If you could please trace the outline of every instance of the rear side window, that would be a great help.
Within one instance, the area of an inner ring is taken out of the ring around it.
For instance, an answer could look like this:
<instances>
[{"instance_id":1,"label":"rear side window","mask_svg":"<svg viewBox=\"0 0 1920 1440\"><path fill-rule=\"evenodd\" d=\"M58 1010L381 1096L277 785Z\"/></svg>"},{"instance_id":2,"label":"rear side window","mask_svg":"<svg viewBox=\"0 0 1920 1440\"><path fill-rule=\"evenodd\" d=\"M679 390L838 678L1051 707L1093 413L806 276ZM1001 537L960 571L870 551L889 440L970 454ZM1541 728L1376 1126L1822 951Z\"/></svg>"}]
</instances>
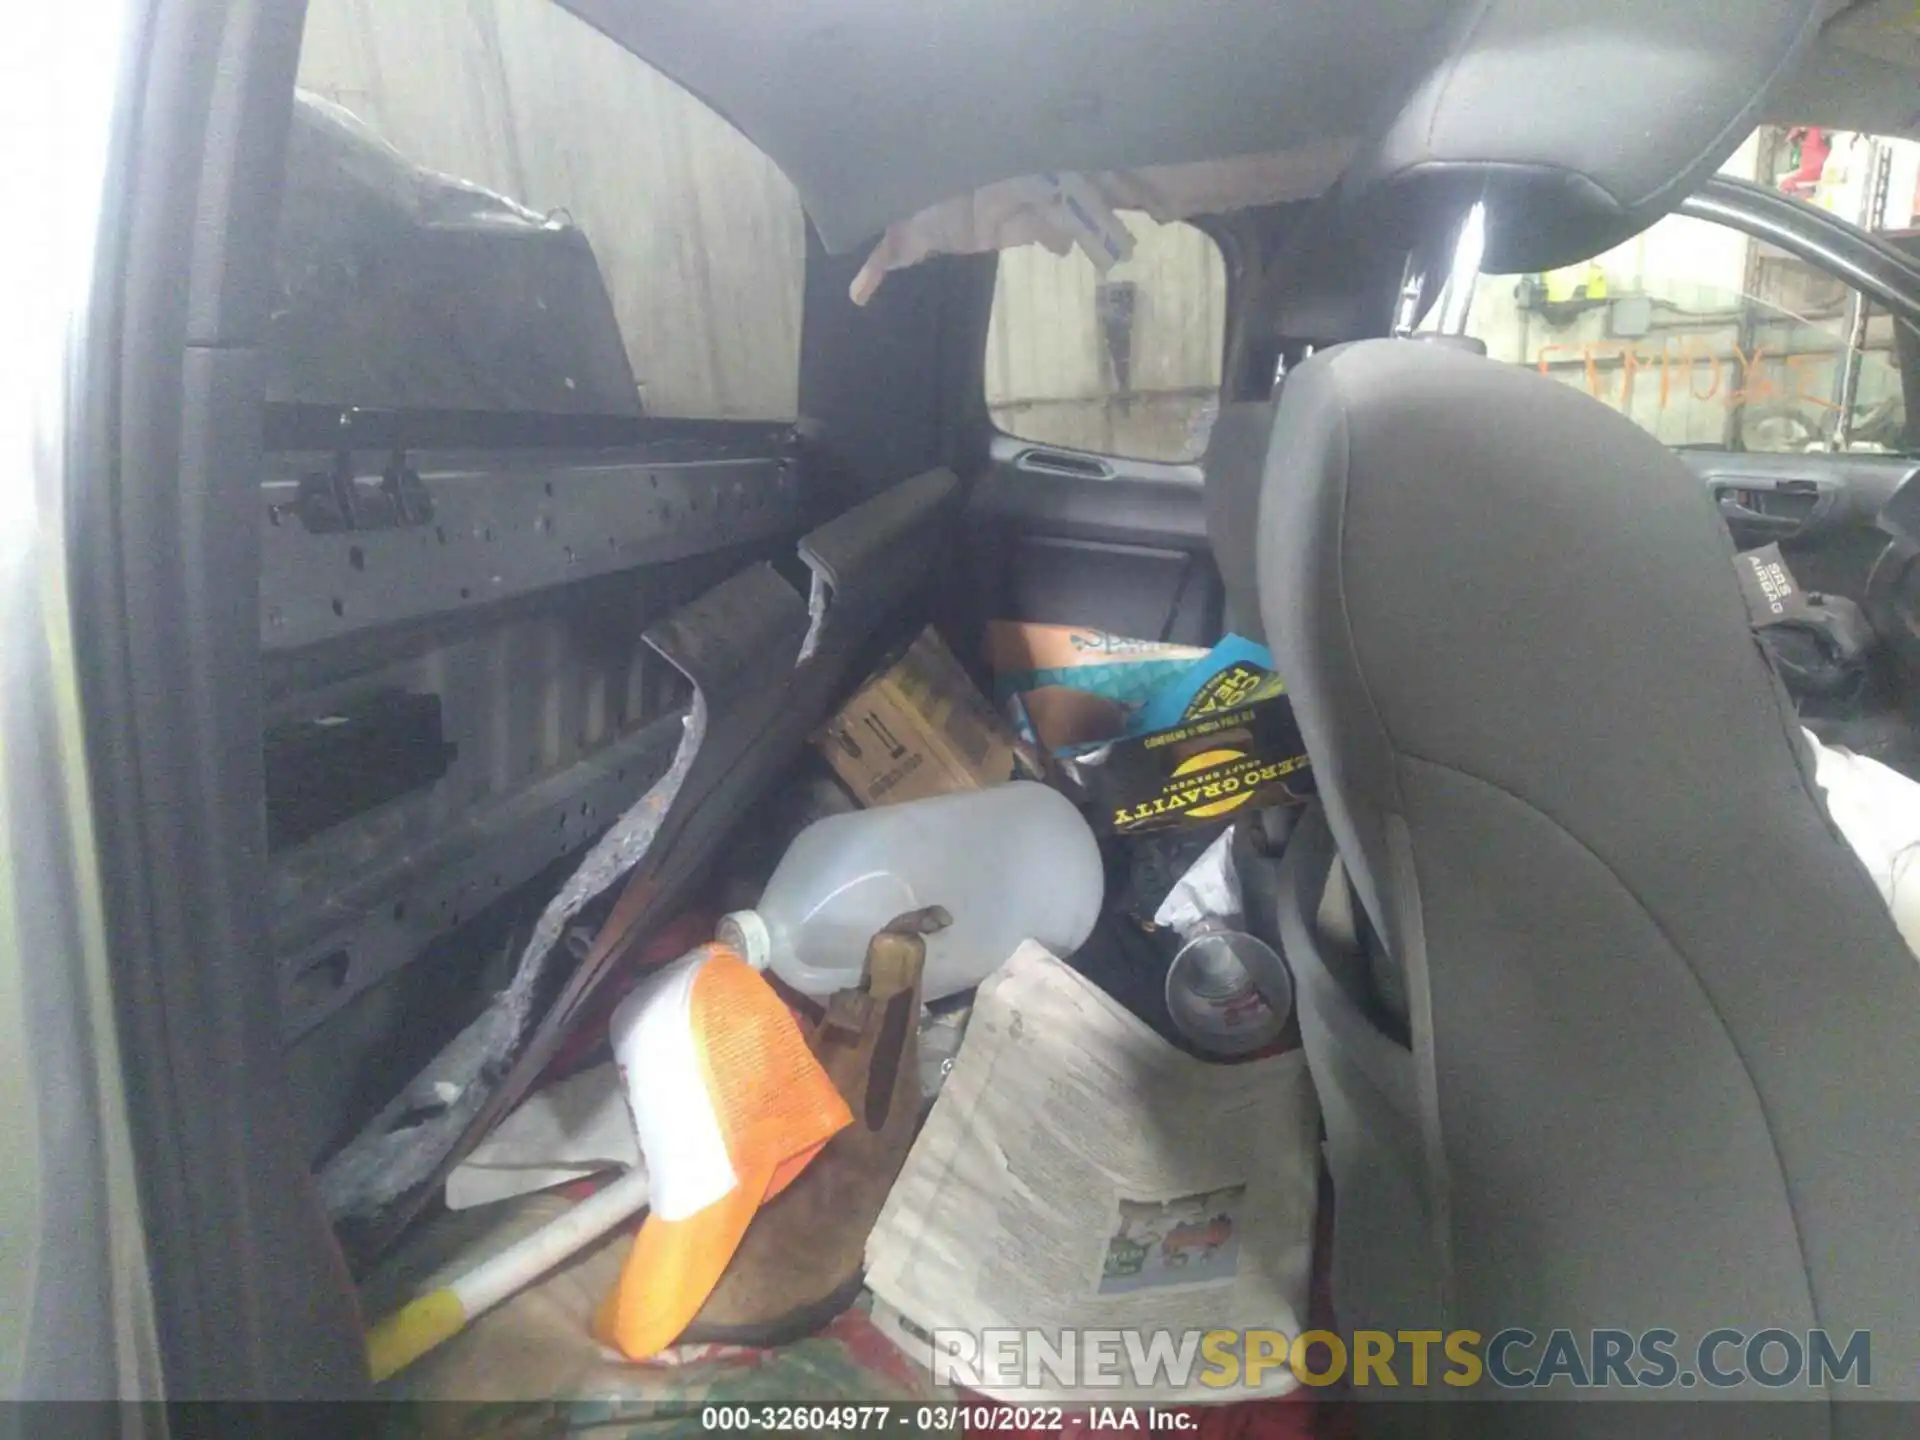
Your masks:
<instances>
[{"instance_id":1,"label":"rear side window","mask_svg":"<svg viewBox=\"0 0 1920 1440\"><path fill-rule=\"evenodd\" d=\"M292 353L276 399L401 406L464 400L454 407L604 409L608 384L636 390L646 414L783 421L795 416L806 230L795 191L775 166L725 121L638 58L549 0L309 0L301 62L287 224L282 224L277 315ZM399 182L371 158L369 135L424 172L442 172L524 208L521 226L477 196L463 216L457 192L425 181ZM589 243L613 311L605 347L571 332L594 327L591 274L560 240L535 233L539 223ZM414 241L434 251L416 266L433 277L427 297L398 251ZM348 191L370 219L356 228L341 223L335 190ZM411 241L383 210L413 208ZM408 329L436 331L404 361Z\"/></svg>"},{"instance_id":2,"label":"rear side window","mask_svg":"<svg viewBox=\"0 0 1920 1440\"><path fill-rule=\"evenodd\" d=\"M985 383L988 412L999 429L1021 440L1136 459L1189 462L1202 454L1219 400L1225 329L1225 270L1219 247L1206 233L1186 222L1157 223L1139 212L1121 212L1135 243L1134 255L1102 276L1078 249L1060 257L1032 244L1001 253L987 344Z\"/></svg>"}]
</instances>

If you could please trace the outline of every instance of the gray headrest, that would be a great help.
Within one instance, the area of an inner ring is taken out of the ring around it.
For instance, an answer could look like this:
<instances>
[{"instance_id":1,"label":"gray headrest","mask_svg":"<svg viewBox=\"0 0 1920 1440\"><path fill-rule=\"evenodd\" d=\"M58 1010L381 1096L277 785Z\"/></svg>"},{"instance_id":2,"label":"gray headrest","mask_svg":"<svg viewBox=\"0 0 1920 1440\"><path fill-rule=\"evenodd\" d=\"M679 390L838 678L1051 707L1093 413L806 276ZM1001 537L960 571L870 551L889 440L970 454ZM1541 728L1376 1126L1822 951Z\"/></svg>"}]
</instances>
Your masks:
<instances>
[{"instance_id":1,"label":"gray headrest","mask_svg":"<svg viewBox=\"0 0 1920 1440\"><path fill-rule=\"evenodd\" d=\"M1552 269L1590 256L1633 235L1671 209L1734 150L1756 122L1769 89L1813 38L1828 7L1822 0L1724 0L1706 5L1660 0L1487 0L1464 7L1432 66L1343 178L1343 196L1372 224L1392 227L1409 249L1458 217L1475 198L1488 200L1487 272Z\"/></svg>"}]
</instances>

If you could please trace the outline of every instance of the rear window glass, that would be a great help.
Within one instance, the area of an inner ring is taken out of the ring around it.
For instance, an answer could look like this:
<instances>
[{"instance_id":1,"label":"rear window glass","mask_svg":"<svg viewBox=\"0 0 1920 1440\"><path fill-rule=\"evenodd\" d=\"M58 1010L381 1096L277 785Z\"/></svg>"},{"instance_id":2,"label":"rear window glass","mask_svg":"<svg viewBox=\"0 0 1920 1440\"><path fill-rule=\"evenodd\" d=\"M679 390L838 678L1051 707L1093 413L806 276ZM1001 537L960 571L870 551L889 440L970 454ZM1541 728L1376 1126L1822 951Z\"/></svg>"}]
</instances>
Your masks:
<instances>
[{"instance_id":1,"label":"rear window glass","mask_svg":"<svg viewBox=\"0 0 1920 1440\"><path fill-rule=\"evenodd\" d=\"M607 409L608 389L635 391L647 414L784 421L796 415L805 225L794 188L761 152L701 102L550 0L310 0L298 79L300 91L277 278L277 398L404 407ZM513 202L507 209L377 163L369 136L430 177L436 171ZM579 255L582 235L598 264L612 319Z\"/></svg>"},{"instance_id":2,"label":"rear window glass","mask_svg":"<svg viewBox=\"0 0 1920 1440\"><path fill-rule=\"evenodd\" d=\"M1219 247L1205 232L1186 222L1160 223L1130 210L1121 216L1135 240L1134 255L1102 276L1080 250L1059 257L1034 244L1001 253L987 344L985 383L988 412L1001 431L1024 440L1136 459L1188 462L1201 456L1218 406L1225 330L1225 270Z\"/></svg>"}]
</instances>

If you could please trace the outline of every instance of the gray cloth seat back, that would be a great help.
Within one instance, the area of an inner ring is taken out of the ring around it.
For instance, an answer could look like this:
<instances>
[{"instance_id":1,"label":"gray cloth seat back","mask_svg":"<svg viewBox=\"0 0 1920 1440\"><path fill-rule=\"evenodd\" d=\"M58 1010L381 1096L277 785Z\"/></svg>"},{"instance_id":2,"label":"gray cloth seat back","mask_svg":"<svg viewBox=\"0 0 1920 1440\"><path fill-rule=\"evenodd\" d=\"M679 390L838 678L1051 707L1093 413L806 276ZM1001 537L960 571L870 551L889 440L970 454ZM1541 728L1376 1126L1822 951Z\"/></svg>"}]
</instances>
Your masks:
<instances>
[{"instance_id":1,"label":"gray cloth seat back","mask_svg":"<svg viewBox=\"0 0 1920 1440\"><path fill-rule=\"evenodd\" d=\"M1202 461L1205 513L1209 542L1225 589L1225 623L1228 631L1262 641L1255 559L1258 511L1268 445L1273 429L1274 404L1271 400L1222 404L1214 422Z\"/></svg>"},{"instance_id":2,"label":"gray cloth seat back","mask_svg":"<svg viewBox=\"0 0 1920 1440\"><path fill-rule=\"evenodd\" d=\"M1335 1303L1343 1325L1402 1329L1674 1328L1687 1349L1715 1327L1872 1330L1872 1391L1915 1398L1920 1313L1920 973L1865 870L1828 820L1791 705L1751 635L1724 526L1698 483L1662 445L1586 395L1525 370L1445 348L1366 340L1320 353L1290 373L1279 406L1259 514L1258 581L1266 634L1294 701L1334 840L1405 988L1408 1046L1342 1011L1339 988L1301 984L1302 1030L1327 1111L1336 1203Z\"/></svg>"},{"instance_id":3,"label":"gray cloth seat back","mask_svg":"<svg viewBox=\"0 0 1920 1440\"><path fill-rule=\"evenodd\" d=\"M1657 0L1471 0L1455 7L1431 47L1431 61L1343 174L1339 188L1356 230L1395 237L1405 247L1421 246L1446 233L1476 199L1489 207L1485 269L1497 273L1553 269L1582 260L1631 237L1673 208L1753 131L1775 82L1806 52L1837 0L1720 0L1706 5Z\"/></svg>"}]
</instances>

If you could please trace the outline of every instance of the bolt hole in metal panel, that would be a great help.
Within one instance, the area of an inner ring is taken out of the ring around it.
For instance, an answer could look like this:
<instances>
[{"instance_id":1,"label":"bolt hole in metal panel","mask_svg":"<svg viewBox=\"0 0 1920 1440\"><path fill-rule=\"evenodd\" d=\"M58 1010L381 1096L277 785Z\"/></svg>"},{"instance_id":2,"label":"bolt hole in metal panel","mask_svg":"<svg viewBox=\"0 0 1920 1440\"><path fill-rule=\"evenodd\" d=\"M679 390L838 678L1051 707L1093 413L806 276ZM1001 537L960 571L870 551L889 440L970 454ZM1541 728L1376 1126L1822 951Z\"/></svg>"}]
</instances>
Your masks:
<instances>
[{"instance_id":1,"label":"bolt hole in metal panel","mask_svg":"<svg viewBox=\"0 0 1920 1440\"><path fill-rule=\"evenodd\" d=\"M672 756L690 686L640 640L646 624L738 566L737 557L800 532L801 491L791 458L661 459L625 452L499 454L416 458L434 523L369 530L312 531L299 513L299 477L330 457L283 453L264 489L262 634L268 730L323 719L389 691L438 698L451 760L438 780L308 834L296 827L270 857L288 1041L309 1034L485 906L587 845L658 776ZM657 514L639 495L674 495L678 516Z\"/></svg>"},{"instance_id":2,"label":"bolt hole in metal panel","mask_svg":"<svg viewBox=\"0 0 1920 1440\"><path fill-rule=\"evenodd\" d=\"M643 611L636 607L633 639L624 649L597 644L563 613L525 617L318 691L288 695L275 708L296 712L336 710L347 693L401 691L438 696L452 758L438 781L364 810L270 855L289 1039L304 1033L412 959L430 940L495 895L526 882L557 858L589 844L603 824L638 796L670 759L688 696L687 682L639 642ZM320 958L343 948L352 958L335 985L321 987L301 979Z\"/></svg>"},{"instance_id":3,"label":"bolt hole in metal panel","mask_svg":"<svg viewBox=\"0 0 1920 1440\"><path fill-rule=\"evenodd\" d=\"M798 470L791 456L658 459L629 446L615 452L420 454L413 469L431 502L432 524L393 523L377 529L315 529L306 482L338 458L308 451L271 456L263 491L261 644L269 652L299 648L350 633L537 592L547 587L797 532L803 520ZM364 488L379 483L371 455L354 482Z\"/></svg>"}]
</instances>

